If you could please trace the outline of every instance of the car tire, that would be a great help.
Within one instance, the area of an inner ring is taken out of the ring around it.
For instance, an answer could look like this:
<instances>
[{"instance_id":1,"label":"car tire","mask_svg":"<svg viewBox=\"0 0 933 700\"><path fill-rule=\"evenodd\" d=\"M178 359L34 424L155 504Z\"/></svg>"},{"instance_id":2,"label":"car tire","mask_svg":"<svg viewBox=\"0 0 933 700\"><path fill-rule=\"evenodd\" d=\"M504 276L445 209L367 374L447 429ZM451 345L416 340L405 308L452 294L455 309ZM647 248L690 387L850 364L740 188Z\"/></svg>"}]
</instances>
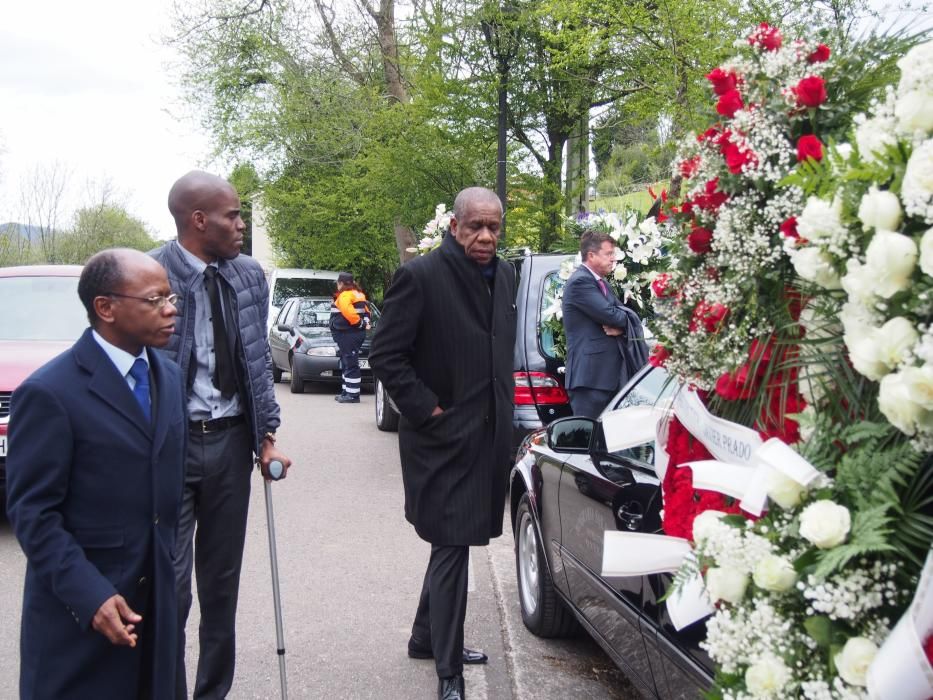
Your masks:
<instances>
[{"instance_id":1,"label":"car tire","mask_svg":"<svg viewBox=\"0 0 933 700\"><path fill-rule=\"evenodd\" d=\"M536 636L548 638L570 636L577 630L577 623L571 612L566 608L554 587L539 538L528 494L524 493L521 498L516 513L514 535L518 591L523 623Z\"/></svg>"},{"instance_id":2,"label":"car tire","mask_svg":"<svg viewBox=\"0 0 933 700\"><path fill-rule=\"evenodd\" d=\"M294 394L300 394L304 393L304 388L305 382L300 377L298 372L296 370L293 356L290 360L290 391Z\"/></svg>"},{"instance_id":3,"label":"car tire","mask_svg":"<svg viewBox=\"0 0 933 700\"><path fill-rule=\"evenodd\" d=\"M272 375L274 383L278 383L282 381L283 374L283 370L274 364L273 363L272 370Z\"/></svg>"},{"instance_id":4,"label":"car tire","mask_svg":"<svg viewBox=\"0 0 933 700\"><path fill-rule=\"evenodd\" d=\"M374 382L374 401L377 427L380 431L391 432L398 431L399 415L393 408L388 398L383 384L377 378Z\"/></svg>"}]
</instances>

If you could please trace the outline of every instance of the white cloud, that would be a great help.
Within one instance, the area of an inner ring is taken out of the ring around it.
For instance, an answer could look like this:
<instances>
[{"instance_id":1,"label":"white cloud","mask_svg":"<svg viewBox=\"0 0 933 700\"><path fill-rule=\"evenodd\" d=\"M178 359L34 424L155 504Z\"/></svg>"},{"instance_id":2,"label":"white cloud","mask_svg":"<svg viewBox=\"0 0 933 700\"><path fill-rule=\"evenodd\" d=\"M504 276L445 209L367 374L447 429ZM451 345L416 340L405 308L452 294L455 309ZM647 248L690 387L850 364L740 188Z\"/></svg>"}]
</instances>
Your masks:
<instances>
[{"instance_id":1,"label":"white cloud","mask_svg":"<svg viewBox=\"0 0 933 700\"><path fill-rule=\"evenodd\" d=\"M33 0L28 3L7 3L0 29L0 221L16 220L21 177L34 168L57 162L71 172L67 213L87 201L87 183L108 180L122 194L131 213L145 221L156 234L167 238L175 233L165 203L169 188L176 178L196 166L210 169L208 139L192 120L178 117L186 111L164 65L175 56L159 40L169 29L171 0L151 0L147 3L130 3L123 0L88 0L79 4L62 0Z\"/></svg>"}]
</instances>

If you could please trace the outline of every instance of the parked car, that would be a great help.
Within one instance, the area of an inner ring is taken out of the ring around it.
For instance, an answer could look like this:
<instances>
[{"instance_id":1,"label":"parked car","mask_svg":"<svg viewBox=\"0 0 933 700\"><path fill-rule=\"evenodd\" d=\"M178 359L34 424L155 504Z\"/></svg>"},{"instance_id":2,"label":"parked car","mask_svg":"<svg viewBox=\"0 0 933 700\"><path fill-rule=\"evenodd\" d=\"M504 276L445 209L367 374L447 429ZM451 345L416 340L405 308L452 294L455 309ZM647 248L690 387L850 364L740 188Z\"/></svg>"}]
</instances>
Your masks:
<instances>
[{"instance_id":1,"label":"parked car","mask_svg":"<svg viewBox=\"0 0 933 700\"><path fill-rule=\"evenodd\" d=\"M335 271L293 268L274 268L269 276L269 303L268 322L270 331L286 300L292 297L328 297L335 291L336 281L339 273Z\"/></svg>"},{"instance_id":2,"label":"parked car","mask_svg":"<svg viewBox=\"0 0 933 700\"><path fill-rule=\"evenodd\" d=\"M517 314L517 328L513 367L515 380L515 406L513 416L513 453L526 435L555 419L571 414L569 399L563 385L563 375L560 370L564 363L556 354L553 335L541 326L541 313L552 305L563 284L558 274L561 262L567 258L567 254L537 254L526 252L516 255L507 255L506 259L515 267L517 278L516 302ZM397 431L399 417L397 409L377 379L374 386L376 425L381 431Z\"/></svg>"},{"instance_id":3,"label":"parked car","mask_svg":"<svg viewBox=\"0 0 933 700\"><path fill-rule=\"evenodd\" d=\"M77 286L82 266L60 265L37 265L0 268L0 347L0 511L5 501L5 476L11 396L14 390L36 369L71 346L88 326L87 314L77 295Z\"/></svg>"},{"instance_id":4,"label":"parked car","mask_svg":"<svg viewBox=\"0 0 933 700\"><path fill-rule=\"evenodd\" d=\"M293 393L303 393L306 382L338 384L342 381L342 376L337 346L332 337L329 324L332 301L330 296L296 297L285 300L282 307L269 332L269 345L272 358L274 381L282 381L284 371L290 373L290 388ZM373 378L368 362L368 356L372 331L369 330L360 352L360 365L363 385L372 385ZM370 304L373 329L378 322L379 312L374 305Z\"/></svg>"},{"instance_id":5,"label":"parked car","mask_svg":"<svg viewBox=\"0 0 933 700\"><path fill-rule=\"evenodd\" d=\"M580 417L563 418L527 436L518 451L510 482L510 506L515 545L519 602L525 627L540 637L564 636L582 625L647 698L696 698L711 685L712 663L699 644L706 635L703 620L676 631L661 600L670 585L671 574L630 577L605 577L601 574L604 532L608 530L661 534L661 485L655 469L655 441L609 453L601 419L613 410L615 422L634 406L664 405L675 387L663 370L646 366L616 395L599 420Z\"/></svg>"}]
</instances>

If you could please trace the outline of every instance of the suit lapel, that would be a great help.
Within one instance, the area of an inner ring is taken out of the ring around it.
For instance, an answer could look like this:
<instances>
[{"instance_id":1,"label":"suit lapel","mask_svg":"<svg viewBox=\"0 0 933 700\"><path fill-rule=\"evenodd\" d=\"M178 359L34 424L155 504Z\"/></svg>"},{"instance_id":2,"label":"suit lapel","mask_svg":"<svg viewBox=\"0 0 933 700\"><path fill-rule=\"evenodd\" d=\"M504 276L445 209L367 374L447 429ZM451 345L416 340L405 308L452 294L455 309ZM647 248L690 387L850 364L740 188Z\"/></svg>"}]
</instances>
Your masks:
<instances>
[{"instance_id":1,"label":"suit lapel","mask_svg":"<svg viewBox=\"0 0 933 700\"><path fill-rule=\"evenodd\" d=\"M476 318L480 319L488 329L490 325L491 307L490 290L480 271L479 267L468 258L460 245L449 233L444 239L439 251L446 261L447 265L462 282L463 288L473 290L473 293L461 294L459 299L473 307Z\"/></svg>"},{"instance_id":2,"label":"suit lapel","mask_svg":"<svg viewBox=\"0 0 933 700\"><path fill-rule=\"evenodd\" d=\"M154 396L158 397L153 403L153 453L158 454L166 437L168 429L172 419L173 399L177 398L177 388L170 386L167 374L165 370L165 359L156 351L150 348L149 355L153 370L155 389Z\"/></svg>"},{"instance_id":3,"label":"suit lapel","mask_svg":"<svg viewBox=\"0 0 933 700\"><path fill-rule=\"evenodd\" d=\"M96 395L113 408L123 421L137 430L147 439L151 438L150 427L125 378L121 376L116 368L92 336L89 328L73 347L77 362L90 376L88 388L91 393Z\"/></svg>"}]
</instances>

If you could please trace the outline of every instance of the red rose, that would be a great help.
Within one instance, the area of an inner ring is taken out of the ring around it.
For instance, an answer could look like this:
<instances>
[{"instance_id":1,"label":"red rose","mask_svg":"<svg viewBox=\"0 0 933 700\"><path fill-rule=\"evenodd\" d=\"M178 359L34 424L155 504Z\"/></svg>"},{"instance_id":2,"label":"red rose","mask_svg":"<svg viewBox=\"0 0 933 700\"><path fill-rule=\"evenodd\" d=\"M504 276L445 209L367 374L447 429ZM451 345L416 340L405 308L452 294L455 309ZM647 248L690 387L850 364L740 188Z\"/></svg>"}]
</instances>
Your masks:
<instances>
[{"instance_id":1,"label":"red rose","mask_svg":"<svg viewBox=\"0 0 933 700\"><path fill-rule=\"evenodd\" d=\"M719 114L728 118L732 118L738 110L742 109L744 105L742 98L738 90L732 89L721 96L716 106L716 110Z\"/></svg>"},{"instance_id":2,"label":"red rose","mask_svg":"<svg viewBox=\"0 0 933 700\"><path fill-rule=\"evenodd\" d=\"M823 146L820 140L814 135L804 135L798 140L797 147L797 156L798 162L805 161L808 157L818 161L822 159L823 155Z\"/></svg>"},{"instance_id":3,"label":"red rose","mask_svg":"<svg viewBox=\"0 0 933 700\"><path fill-rule=\"evenodd\" d=\"M735 174L740 174L745 166L757 164L757 159L751 150L743 150L736 144L730 140L723 140L720 149L730 173Z\"/></svg>"},{"instance_id":4,"label":"red rose","mask_svg":"<svg viewBox=\"0 0 933 700\"><path fill-rule=\"evenodd\" d=\"M669 350L662 345L658 344L653 349L649 357L648 362L654 367L664 367L668 358L669 358L671 354Z\"/></svg>"},{"instance_id":5,"label":"red rose","mask_svg":"<svg viewBox=\"0 0 933 700\"><path fill-rule=\"evenodd\" d=\"M757 29L748 37L748 43L753 46L758 46L766 51L775 51L781 48L782 42L782 36L780 32L776 27L772 27L766 23L761 23Z\"/></svg>"},{"instance_id":6,"label":"red rose","mask_svg":"<svg viewBox=\"0 0 933 700\"><path fill-rule=\"evenodd\" d=\"M738 83L736 75L731 72L727 72L718 67L705 76L712 84L714 93L721 96L736 88Z\"/></svg>"},{"instance_id":7,"label":"red rose","mask_svg":"<svg viewBox=\"0 0 933 700\"><path fill-rule=\"evenodd\" d=\"M923 646L926 657L929 662L933 665L933 635L927 637L925 641Z\"/></svg>"},{"instance_id":8,"label":"red rose","mask_svg":"<svg viewBox=\"0 0 933 700\"><path fill-rule=\"evenodd\" d=\"M681 162L679 166L679 170L682 177L689 180L696 172L699 166L700 160L700 156L694 156L694 157Z\"/></svg>"},{"instance_id":9,"label":"red rose","mask_svg":"<svg viewBox=\"0 0 933 700\"><path fill-rule=\"evenodd\" d=\"M697 135L697 141L702 143L704 141L710 140L714 140L720 133L716 127L711 127L702 133Z\"/></svg>"},{"instance_id":10,"label":"red rose","mask_svg":"<svg viewBox=\"0 0 933 700\"><path fill-rule=\"evenodd\" d=\"M686 215L690 215L692 213L694 205L692 201L686 199L681 206L679 210L682 214Z\"/></svg>"},{"instance_id":11,"label":"red rose","mask_svg":"<svg viewBox=\"0 0 933 700\"><path fill-rule=\"evenodd\" d=\"M780 231L783 236L794 239L799 239L799 234L797 230L797 218L793 216L780 225Z\"/></svg>"},{"instance_id":12,"label":"red rose","mask_svg":"<svg viewBox=\"0 0 933 700\"><path fill-rule=\"evenodd\" d=\"M827 98L827 93L824 79L818 76L810 76L800 80L797 85L791 89L796 96L798 105L810 108L815 108L824 103Z\"/></svg>"},{"instance_id":13,"label":"red rose","mask_svg":"<svg viewBox=\"0 0 933 700\"><path fill-rule=\"evenodd\" d=\"M726 319L729 313L728 308L718 302L710 305L703 319L704 326L709 333L717 332Z\"/></svg>"},{"instance_id":14,"label":"red rose","mask_svg":"<svg viewBox=\"0 0 933 700\"><path fill-rule=\"evenodd\" d=\"M715 390L718 395L727 400L737 400L739 397L738 387L731 372L725 372L718 378L715 386Z\"/></svg>"},{"instance_id":15,"label":"red rose","mask_svg":"<svg viewBox=\"0 0 933 700\"><path fill-rule=\"evenodd\" d=\"M705 254L710 250L713 237L713 232L703 227L694 226L687 238L687 242L690 249L697 254Z\"/></svg>"},{"instance_id":16,"label":"red rose","mask_svg":"<svg viewBox=\"0 0 933 700\"><path fill-rule=\"evenodd\" d=\"M710 180L705 183L705 194L699 194L694 197L693 203L697 208L710 211L716 211L729 198L726 193L718 191L719 178L717 177Z\"/></svg>"},{"instance_id":17,"label":"red rose","mask_svg":"<svg viewBox=\"0 0 933 700\"><path fill-rule=\"evenodd\" d=\"M668 273L661 273L655 277L650 286L655 296L661 298L671 296L672 290L668 288L672 276Z\"/></svg>"},{"instance_id":18,"label":"red rose","mask_svg":"<svg viewBox=\"0 0 933 700\"><path fill-rule=\"evenodd\" d=\"M831 54L830 48L824 44L819 44L817 48L807 57L807 61L812 64L815 63L824 62L828 60Z\"/></svg>"}]
</instances>

